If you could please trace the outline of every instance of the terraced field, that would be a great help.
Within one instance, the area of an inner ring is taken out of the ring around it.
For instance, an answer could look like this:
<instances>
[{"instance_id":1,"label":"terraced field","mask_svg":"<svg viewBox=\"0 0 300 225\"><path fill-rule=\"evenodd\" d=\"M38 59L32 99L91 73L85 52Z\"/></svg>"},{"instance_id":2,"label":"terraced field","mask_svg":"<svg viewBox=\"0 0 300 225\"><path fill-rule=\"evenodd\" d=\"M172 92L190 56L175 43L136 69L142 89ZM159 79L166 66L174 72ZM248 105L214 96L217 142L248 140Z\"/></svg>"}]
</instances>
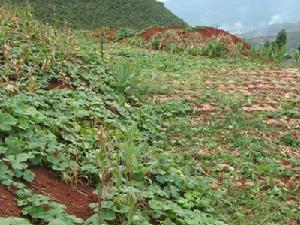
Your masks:
<instances>
[{"instance_id":1,"label":"terraced field","mask_svg":"<svg viewBox=\"0 0 300 225\"><path fill-rule=\"evenodd\" d=\"M2 32L0 36L0 70L1 74L0 111L0 224L70 225L77 224L95 225L104 224L157 225L267 225L296 225L300 223L300 71L298 67L261 62L248 56L213 58L156 51L136 47L126 43L105 43L104 54L102 59L98 40L90 40L83 34L75 34L68 30L58 32L33 20L27 15L21 18L2 10L0 14Z\"/></svg>"},{"instance_id":2,"label":"terraced field","mask_svg":"<svg viewBox=\"0 0 300 225\"><path fill-rule=\"evenodd\" d=\"M165 123L165 131L168 137L168 147L179 154L188 151L201 166L201 174L214 179L209 188L222 192L222 200L217 203L217 211L225 217L229 224L299 224L299 190L300 170L299 166L300 130L300 85L300 69L252 62L246 59L212 59L170 55L159 53L134 51L127 49L117 52L130 51L131 55L130 60L139 62L144 60L147 73L151 72L155 76L148 85L155 91L148 99L156 104L187 104L190 109L185 114L170 118Z\"/></svg>"}]
</instances>

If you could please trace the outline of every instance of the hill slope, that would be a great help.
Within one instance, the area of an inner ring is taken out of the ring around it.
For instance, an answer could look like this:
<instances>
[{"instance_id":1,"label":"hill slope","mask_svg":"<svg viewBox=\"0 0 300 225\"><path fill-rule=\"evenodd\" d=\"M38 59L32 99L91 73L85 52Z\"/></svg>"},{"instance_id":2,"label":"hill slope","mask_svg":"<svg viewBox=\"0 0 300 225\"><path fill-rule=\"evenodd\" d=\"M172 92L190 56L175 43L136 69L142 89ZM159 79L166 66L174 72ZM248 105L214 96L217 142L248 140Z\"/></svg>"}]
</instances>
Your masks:
<instances>
[{"instance_id":1,"label":"hill slope","mask_svg":"<svg viewBox=\"0 0 300 225\"><path fill-rule=\"evenodd\" d=\"M10 2L15 5L23 6L29 3L32 7L33 13L37 18L46 22L63 24L66 20L71 23L73 28L88 29L92 29L102 27L117 27L143 28L155 25L166 26L185 23L182 20L175 16L172 12L165 8L163 3L152 0L86 0L85 1L75 0L62 1L56 0L30 0L26 1L22 0L11 0ZM1 3L6 1L0 0Z\"/></svg>"},{"instance_id":2,"label":"hill slope","mask_svg":"<svg viewBox=\"0 0 300 225\"><path fill-rule=\"evenodd\" d=\"M55 225L97 225L102 224L163 225L218 225L299 224L299 163L300 133L298 129L300 112L298 105L300 69L281 67L272 63L264 64L247 56L215 59L155 51L130 46L126 42L105 44L104 61L100 56L98 40L92 40L79 33L58 30L34 20L22 9L16 13L0 9L0 224L33 225L42 224ZM93 194L94 189L98 195Z\"/></svg>"}]
</instances>

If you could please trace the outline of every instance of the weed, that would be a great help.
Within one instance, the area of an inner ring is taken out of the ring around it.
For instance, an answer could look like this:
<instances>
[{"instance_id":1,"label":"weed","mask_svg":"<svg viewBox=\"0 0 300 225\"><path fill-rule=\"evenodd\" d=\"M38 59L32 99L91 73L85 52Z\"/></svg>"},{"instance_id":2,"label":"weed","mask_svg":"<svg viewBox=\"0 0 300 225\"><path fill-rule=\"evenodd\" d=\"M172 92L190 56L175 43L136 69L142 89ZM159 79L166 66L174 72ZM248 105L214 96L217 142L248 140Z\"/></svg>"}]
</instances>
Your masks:
<instances>
[{"instance_id":1,"label":"weed","mask_svg":"<svg viewBox=\"0 0 300 225\"><path fill-rule=\"evenodd\" d=\"M300 65L300 51L299 51L295 53L294 54L292 57L294 61L295 65Z\"/></svg>"},{"instance_id":2,"label":"weed","mask_svg":"<svg viewBox=\"0 0 300 225\"><path fill-rule=\"evenodd\" d=\"M112 83L111 82L112 87L113 87L120 92L125 94L132 93L137 86L140 82L141 80L141 76L140 69L135 66L135 65L128 63L122 63L118 65L117 64L115 71L113 72L115 72Z\"/></svg>"}]
</instances>

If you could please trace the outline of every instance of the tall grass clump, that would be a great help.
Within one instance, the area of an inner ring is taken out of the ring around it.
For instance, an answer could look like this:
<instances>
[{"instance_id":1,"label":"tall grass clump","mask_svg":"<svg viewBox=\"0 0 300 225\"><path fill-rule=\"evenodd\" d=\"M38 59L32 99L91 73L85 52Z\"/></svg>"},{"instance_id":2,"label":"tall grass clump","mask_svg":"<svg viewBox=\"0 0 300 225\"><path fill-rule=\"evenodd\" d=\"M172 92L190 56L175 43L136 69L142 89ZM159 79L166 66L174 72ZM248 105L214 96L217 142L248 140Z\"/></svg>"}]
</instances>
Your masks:
<instances>
[{"instance_id":1,"label":"tall grass clump","mask_svg":"<svg viewBox=\"0 0 300 225\"><path fill-rule=\"evenodd\" d=\"M203 47L201 49L201 54L205 56L207 56L211 58L223 57L225 56L227 51L226 52L226 48L224 44L224 43L219 40L213 40L211 41Z\"/></svg>"}]
</instances>

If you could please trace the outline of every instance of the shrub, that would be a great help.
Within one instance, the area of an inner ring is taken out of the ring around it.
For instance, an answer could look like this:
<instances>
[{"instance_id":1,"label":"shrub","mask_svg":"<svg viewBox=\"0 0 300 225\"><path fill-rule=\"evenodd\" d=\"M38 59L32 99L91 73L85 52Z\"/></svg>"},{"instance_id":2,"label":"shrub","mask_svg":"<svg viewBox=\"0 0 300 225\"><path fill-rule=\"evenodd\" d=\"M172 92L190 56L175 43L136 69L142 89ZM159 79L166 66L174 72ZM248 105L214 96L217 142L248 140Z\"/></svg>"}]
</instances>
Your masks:
<instances>
[{"instance_id":1,"label":"shrub","mask_svg":"<svg viewBox=\"0 0 300 225\"><path fill-rule=\"evenodd\" d=\"M144 43L143 39L138 35L135 35L133 36L128 39L128 43L135 46L139 47L143 47Z\"/></svg>"},{"instance_id":2,"label":"shrub","mask_svg":"<svg viewBox=\"0 0 300 225\"><path fill-rule=\"evenodd\" d=\"M295 53L294 54L292 57L295 64L296 65L300 65L300 51L298 51Z\"/></svg>"},{"instance_id":3,"label":"shrub","mask_svg":"<svg viewBox=\"0 0 300 225\"><path fill-rule=\"evenodd\" d=\"M282 63L288 58L287 49L287 34L285 30L281 30L278 34L275 41L269 42L271 41L266 41L263 45L256 48L252 48L253 52L255 56L259 56L260 59L264 61L268 61L272 60L273 61L277 64L281 64Z\"/></svg>"},{"instance_id":4,"label":"shrub","mask_svg":"<svg viewBox=\"0 0 300 225\"><path fill-rule=\"evenodd\" d=\"M173 44L174 43L170 44L170 45L166 47L166 50L171 52L174 53L180 53L184 52L184 47L178 44Z\"/></svg>"},{"instance_id":5,"label":"shrub","mask_svg":"<svg viewBox=\"0 0 300 225\"><path fill-rule=\"evenodd\" d=\"M134 36L136 34L135 30L128 28L120 28L117 32L115 39L117 41L123 40Z\"/></svg>"},{"instance_id":6,"label":"shrub","mask_svg":"<svg viewBox=\"0 0 300 225\"><path fill-rule=\"evenodd\" d=\"M151 40L151 46L153 50L159 50L160 48L160 41L158 39L154 38Z\"/></svg>"},{"instance_id":7,"label":"shrub","mask_svg":"<svg viewBox=\"0 0 300 225\"><path fill-rule=\"evenodd\" d=\"M282 64L288 57L287 51L287 47L286 45L280 48L278 47L274 47L274 44L270 44L270 45L259 46L255 47L252 48L252 53L254 56L259 58L259 60L267 62L272 61L276 63L277 64Z\"/></svg>"},{"instance_id":8,"label":"shrub","mask_svg":"<svg viewBox=\"0 0 300 225\"><path fill-rule=\"evenodd\" d=\"M187 51L189 52L187 53L193 56L196 56L201 55L201 48L197 47L191 47L190 49L189 47Z\"/></svg>"},{"instance_id":9,"label":"shrub","mask_svg":"<svg viewBox=\"0 0 300 225\"><path fill-rule=\"evenodd\" d=\"M287 52L287 45L284 45L280 47L278 46L277 48L273 48L271 54L272 59L276 62L274 63L280 64L284 62L288 55Z\"/></svg>"},{"instance_id":10,"label":"shrub","mask_svg":"<svg viewBox=\"0 0 300 225\"><path fill-rule=\"evenodd\" d=\"M226 52L226 49L224 43L219 40L213 40L208 43L208 44L203 47L202 46L201 53L202 55L207 56L213 58L215 58L225 56Z\"/></svg>"}]
</instances>

